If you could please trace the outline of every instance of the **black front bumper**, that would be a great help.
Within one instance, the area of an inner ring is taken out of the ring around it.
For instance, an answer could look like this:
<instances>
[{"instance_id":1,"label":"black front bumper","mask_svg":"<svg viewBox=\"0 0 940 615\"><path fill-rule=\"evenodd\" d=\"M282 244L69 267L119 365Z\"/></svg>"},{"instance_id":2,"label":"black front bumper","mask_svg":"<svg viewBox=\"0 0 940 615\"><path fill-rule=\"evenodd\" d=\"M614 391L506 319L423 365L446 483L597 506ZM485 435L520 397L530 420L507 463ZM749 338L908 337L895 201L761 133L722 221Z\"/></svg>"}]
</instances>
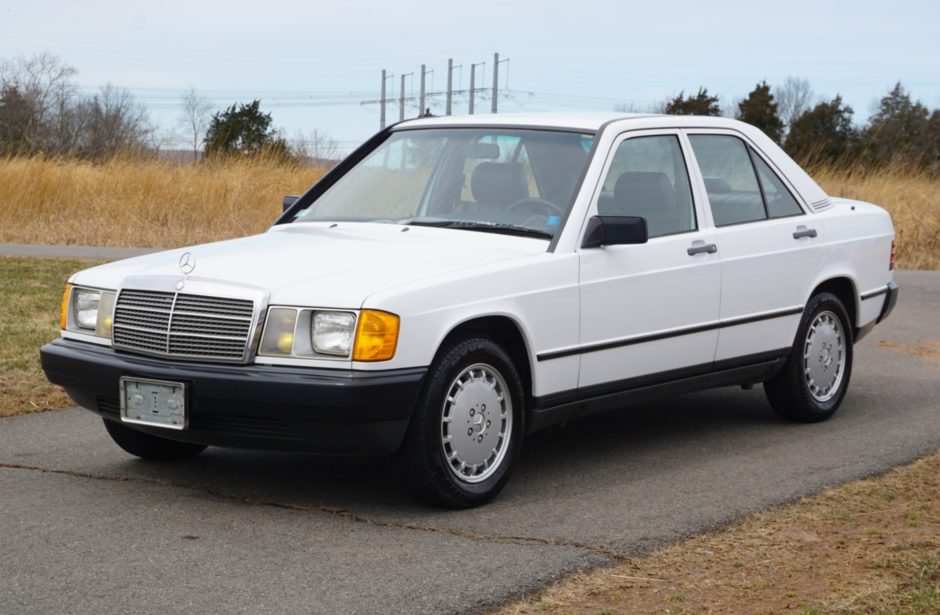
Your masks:
<instances>
[{"instance_id":1,"label":"black front bumper","mask_svg":"<svg viewBox=\"0 0 940 615\"><path fill-rule=\"evenodd\" d=\"M142 431L171 439L215 446L307 451L330 454L388 454L397 450L401 444L425 374L425 368L365 372L361 371L249 365L220 365L174 361L120 353L108 348L71 340L60 339L42 347L40 353L43 370L50 381L63 387L77 404L112 420L120 420L119 379L123 375L182 382L187 385L188 429L179 430L129 425Z\"/></svg>"}]
</instances>

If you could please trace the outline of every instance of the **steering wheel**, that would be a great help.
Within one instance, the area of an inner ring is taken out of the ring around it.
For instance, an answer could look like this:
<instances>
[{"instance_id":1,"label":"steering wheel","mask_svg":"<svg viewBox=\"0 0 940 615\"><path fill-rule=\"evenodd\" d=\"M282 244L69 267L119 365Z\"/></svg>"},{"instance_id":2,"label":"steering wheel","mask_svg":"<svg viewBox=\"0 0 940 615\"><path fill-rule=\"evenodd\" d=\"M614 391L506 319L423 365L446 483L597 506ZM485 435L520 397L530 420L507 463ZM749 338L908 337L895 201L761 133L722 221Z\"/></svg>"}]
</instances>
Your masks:
<instances>
[{"instance_id":1,"label":"steering wheel","mask_svg":"<svg viewBox=\"0 0 940 615\"><path fill-rule=\"evenodd\" d=\"M547 218L553 215L563 216L564 210L558 205L545 199L534 197L526 197L515 202L509 205L508 210L510 213L517 214L522 213L532 215L534 214L541 215Z\"/></svg>"}]
</instances>

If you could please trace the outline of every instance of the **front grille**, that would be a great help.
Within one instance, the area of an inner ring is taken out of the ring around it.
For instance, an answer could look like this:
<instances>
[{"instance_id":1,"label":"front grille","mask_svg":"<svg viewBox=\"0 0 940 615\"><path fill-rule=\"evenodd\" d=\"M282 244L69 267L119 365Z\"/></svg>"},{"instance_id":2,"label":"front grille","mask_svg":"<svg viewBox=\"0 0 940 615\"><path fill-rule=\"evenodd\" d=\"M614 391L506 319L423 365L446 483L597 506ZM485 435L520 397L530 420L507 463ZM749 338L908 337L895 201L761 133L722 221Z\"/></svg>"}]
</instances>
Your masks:
<instances>
[{"instance_id":1,"label":"front grille","mask_svg":"<svg viewBox=\"0 0 940 615\"><path fill-rule=\"evenodd\" d=\"M254 304L251 300L133 289L124 289L119 293L115 307L111 338L115 348L145 353L208 360L241 361L245 359L252 327Z\"/></svg>"}]
</instances>

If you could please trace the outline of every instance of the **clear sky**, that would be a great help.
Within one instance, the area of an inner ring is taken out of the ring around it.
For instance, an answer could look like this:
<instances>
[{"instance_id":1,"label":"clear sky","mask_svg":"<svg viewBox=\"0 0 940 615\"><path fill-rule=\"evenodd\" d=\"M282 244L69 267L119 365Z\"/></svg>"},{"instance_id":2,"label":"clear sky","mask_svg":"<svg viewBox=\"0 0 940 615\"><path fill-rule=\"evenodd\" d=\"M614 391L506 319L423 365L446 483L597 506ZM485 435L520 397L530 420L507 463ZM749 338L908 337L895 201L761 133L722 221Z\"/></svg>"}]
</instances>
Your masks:
<instances>
[{"instance_id":1,"label":"clear sky","mask_svg":"<svg viewBox=\"0 0 940 615\"><path fill-rule=\"evenodd\" d=\"M503 1L400 0L390 1L168 0L141 2L130 0L0 0L0 59L48 50L76 67L82 91L91 92L108 83L130 89L162 130L176 129L180 92L192 86L218 108L258 97L288 138L318 129L349 149L379 128L379 106L360 103L378 98L382 68L395 75L388 83L390 94L397 99L400 73L417 73L422 62L434 71L428 78L428 88L437 91L445 88L447 58L462 66L455 74L455 88L468 88L470 63L484 62L485 85L490 86L493 51L510 60L501 66L500 86L509 91L500 101L500 111L608 111L623 103L641 110L672 95L706 86L726 104L745 95L761 79L775 86L790 75L808 79L817 95L828 99L840 92L861 122L897 79L929 108L940 107L940 2L923 0L868 1L790 0L786 2L715 0L654 2L525 0ZM416 94L419 80L408 77L405 91ZM432 112L443 113L443 98L432 99ZM466 113L466 97L455 101L455 112ZM388 109L389 119L398 119L397 102ZM479 103L477 110L489 111L489 102ZM416 115L417 105L409 105L408 116Z\"/></svg>"}]
</instances>

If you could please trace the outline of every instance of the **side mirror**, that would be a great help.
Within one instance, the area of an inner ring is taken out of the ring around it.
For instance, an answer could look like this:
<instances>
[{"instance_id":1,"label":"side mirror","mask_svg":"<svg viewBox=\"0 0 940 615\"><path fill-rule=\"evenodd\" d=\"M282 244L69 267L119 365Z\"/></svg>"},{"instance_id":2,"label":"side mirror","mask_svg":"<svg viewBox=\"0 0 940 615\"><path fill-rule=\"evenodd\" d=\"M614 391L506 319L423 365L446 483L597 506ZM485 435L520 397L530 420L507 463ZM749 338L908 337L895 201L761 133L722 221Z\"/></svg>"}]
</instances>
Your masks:
<instances>
[{"instance_id":1,"label":"side mirror","mask_svg":"<svg viewBox=\"0 0 940 615\"><path fill-rule=\"evenodd\" d=\"M300 196L294 195L287 195L283 197L283 211L285 212L292 206L293 206L296 201L299 200Z\"/></svg>"},{"instance_id":2,"label":"side mirror","mask_svg":"<svg viewBox=\"0 0 940 615\"><path fill-rule=\"evenodd\" d=\"M634 244L642 244L648 242L648 233L646 220L642 217L624 216L594 216L589 219L581 248L591 248L609 245Z\"/></svg>"}]
</instances>

